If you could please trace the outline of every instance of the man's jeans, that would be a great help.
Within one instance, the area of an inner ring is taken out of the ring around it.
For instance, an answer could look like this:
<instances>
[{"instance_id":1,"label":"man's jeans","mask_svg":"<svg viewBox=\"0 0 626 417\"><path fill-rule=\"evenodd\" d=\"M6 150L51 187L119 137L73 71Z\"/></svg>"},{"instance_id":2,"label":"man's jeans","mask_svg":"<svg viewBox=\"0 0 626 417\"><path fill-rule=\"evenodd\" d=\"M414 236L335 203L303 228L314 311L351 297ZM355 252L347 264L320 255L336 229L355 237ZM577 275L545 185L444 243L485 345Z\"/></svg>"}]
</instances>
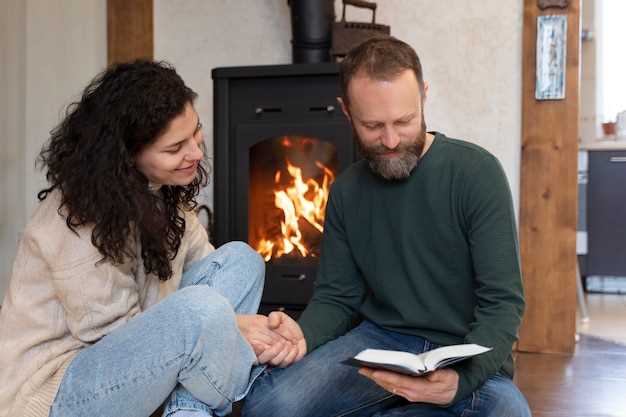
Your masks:
<instances>
[{"instance_id":1,"label":"man's jeans","mask_svg":"<svg viewBox=\"0 0 626 417\"><path fill-rule=\"evenodd\" d=\"M525 399L509 377L499 375L494 376L467 398L447 407L409 402L386 391L357 372L357 368L341 364L342 360L349 358L366 348L401 350L419 353L438 347L422 338L384 330L370 322L365 321L347 334L320 347L306 356L299 362L285 369L270 369L258 378L245 400L243 417L296 417L367 416L384 417L395 416L412 417L425 416L526 417L531 415Z\"/></svg>"},{"instance_id":2,"label":"man's jeans","mask_svg":"<svg viewBox=\"0 0 626 417\"><path fill-rule=\"evenodd\" d=\"M50 417L147 417L167 400L164 415L175 417L179 415L225 415L231 411L232 402L244 398L253 380L262 372L263 367L256 366L256 357L251 347L238 330L235 313L254 314L258 308L263 288L264 262L256 252L243 243L231 241L192 265L184 273L179 290L143 312L93 345L82 350L72 361L65 374L50 413Z\"/></svg>"}]
</instances>

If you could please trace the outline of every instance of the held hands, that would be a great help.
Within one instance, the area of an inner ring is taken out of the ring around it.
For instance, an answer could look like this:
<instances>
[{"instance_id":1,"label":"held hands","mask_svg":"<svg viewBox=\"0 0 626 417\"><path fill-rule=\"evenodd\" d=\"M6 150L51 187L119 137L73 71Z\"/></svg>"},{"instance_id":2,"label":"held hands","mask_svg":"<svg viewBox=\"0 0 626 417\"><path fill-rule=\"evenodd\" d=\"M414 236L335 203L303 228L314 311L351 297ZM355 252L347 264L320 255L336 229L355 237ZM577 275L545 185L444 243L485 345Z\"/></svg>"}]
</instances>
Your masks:
<instances>
[{"instance_id":1,"label":"held hands","mask_svg":"<svg viewBox=\"0 0 626 417\"><path fill-rule=\"evenodd\" d=\"M280 311L274 311L268 316L269 326L273 331L277 333L285 339L289 341L296 352L293 362L297 362L305 355L307 350L306 341L303 333L299 325L288 315Z\"/></svg>"},{"instance_id":2,"label":"held hands","mask_svg":"<svg viewBox=\"0 0 626 417\"><path fill-rule=\"evenodd\" d=\"M256 314L257 315L237 315L237 322L240 332L252 347L259 363L262 364L269 363L273 365L278 365L282 362L273 359L281 359L280 355L284 355L284 351L288 350L288 342L278 334L270 329L268 317Z\"/></svg>"},{"instance_id":3,"label":"held hands","mask_svg":"<svg viewBox=\"0 0 626 417\"><path fill-rule=\"evenodd\" d=\"M237 320L238 326L242 334L251 345L255 353L260 364L269 364L274 366L285 367L301 359L306 352L306 343L302 332L298 324L286 314L281 312L272 312L268 317L261 315L238 315Z\"/></svg>"},{"instance_id":4,"label":"held hands","mask_svg":"<svg viewBox=\"0 0 626 417\"><path fill-rule=\"evenodd\" d=\"M453 399L456 394L458 387L459 376L457 372L449 368L440 369L423 376L408 376L398 373L380 370L375 370L368 368L360 368L359 373L370 379L383 388L392 393L400 396L412 402L422 402L443 405L449 404Z\"/></svg>"}]
</instances>

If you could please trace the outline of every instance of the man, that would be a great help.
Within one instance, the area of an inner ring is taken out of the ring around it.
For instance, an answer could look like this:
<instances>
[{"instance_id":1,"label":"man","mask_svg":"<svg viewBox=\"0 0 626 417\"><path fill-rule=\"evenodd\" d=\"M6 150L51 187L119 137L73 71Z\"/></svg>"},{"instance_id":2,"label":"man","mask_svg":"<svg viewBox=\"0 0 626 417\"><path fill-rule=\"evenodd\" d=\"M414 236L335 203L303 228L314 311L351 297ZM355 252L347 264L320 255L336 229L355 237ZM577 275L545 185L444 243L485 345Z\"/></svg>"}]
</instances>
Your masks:
<instances>
[{"instance_id":1,"label":"man","mask_svg":"<svg viewBox=\"0 0 626 417\"><path fill-rule=\"evenodd\" d=\"M273 416L464 416L530 416L527 402L512 382L513 364L511 353L524 307L514 214L507 180L496 158L480 147L435 132L427 134L424 119L424 104L428 89L417 55L409 45L390 37L369 40L350 52L341 65L342 109L350 121L365 160L357 162L340 175L332 189L327 209L318 281L313 298L297 323L282 318L279 332L291 331L294 343L309 354L286 369L272 369L259 378L245 403L245 417ZM475 343L494 348L489 352L421 377L411 377L392 372L346 366L340 362L367 348L399 350L419 353L445 344ZM353 328L357 316L364 320Z\"/></svg>"}]
</instances>

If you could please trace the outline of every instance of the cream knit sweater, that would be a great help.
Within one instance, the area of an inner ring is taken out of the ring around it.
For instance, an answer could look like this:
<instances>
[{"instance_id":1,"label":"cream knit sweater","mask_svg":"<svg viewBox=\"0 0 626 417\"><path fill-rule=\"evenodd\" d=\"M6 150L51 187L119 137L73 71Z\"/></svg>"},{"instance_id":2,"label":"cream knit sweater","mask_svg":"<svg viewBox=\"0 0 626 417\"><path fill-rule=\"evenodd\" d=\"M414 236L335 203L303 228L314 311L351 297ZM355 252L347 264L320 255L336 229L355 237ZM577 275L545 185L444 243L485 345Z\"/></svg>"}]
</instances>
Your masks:
<instances>
[{"instance_id":1,"label":"cream knit sweater","mask_svg":"<svg viewBox=\"0 0 626 417\"><path fill-rule=\"evenodd\" d=\"M141 257L121 265L98 263L102 256L91 243L91 228L77 229L78 236L68 229L63 216L58 213L60 194L53 191L36 209L21 238L13 268L11 281L0 311L0 417L47 417L65 370L78 351L98 340L177 289L185 266L205 256L213 249L202 226L193 213L185 213L186 229L179 251L172 264L173 277L164 283L154 276L145 274ZM140 248L135 244L137 254L141 253Z\"/></svg>"}]
</instances>

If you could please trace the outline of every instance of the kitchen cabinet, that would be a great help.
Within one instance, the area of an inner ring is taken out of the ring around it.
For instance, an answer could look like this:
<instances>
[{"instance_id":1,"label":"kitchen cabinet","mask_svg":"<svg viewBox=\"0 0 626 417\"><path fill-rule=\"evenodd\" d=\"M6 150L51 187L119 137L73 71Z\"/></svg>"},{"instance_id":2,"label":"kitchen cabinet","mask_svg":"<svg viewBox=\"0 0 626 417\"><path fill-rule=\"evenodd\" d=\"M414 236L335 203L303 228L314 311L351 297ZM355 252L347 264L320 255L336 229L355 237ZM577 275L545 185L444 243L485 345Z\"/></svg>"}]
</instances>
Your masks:
<instances>
[{"instance_id":1,"label":"kitchen cabinet","mask_svg":"<svg viewBox=\"0 0 626 417\"><path fill-rule=\"evenodd\" d=\"M586 190L582 187L583 204L579 211L579 216L584 216L579 221L579 230L581 223L586 228L587 236L586 255L581 257L581 275L586 276L596 275L603 276L626 276L626 149L614 149L610 150L594 149L588 149L588 165ZM579 184L582 175L579 171Z\"/></svg>"}]
</instances>

